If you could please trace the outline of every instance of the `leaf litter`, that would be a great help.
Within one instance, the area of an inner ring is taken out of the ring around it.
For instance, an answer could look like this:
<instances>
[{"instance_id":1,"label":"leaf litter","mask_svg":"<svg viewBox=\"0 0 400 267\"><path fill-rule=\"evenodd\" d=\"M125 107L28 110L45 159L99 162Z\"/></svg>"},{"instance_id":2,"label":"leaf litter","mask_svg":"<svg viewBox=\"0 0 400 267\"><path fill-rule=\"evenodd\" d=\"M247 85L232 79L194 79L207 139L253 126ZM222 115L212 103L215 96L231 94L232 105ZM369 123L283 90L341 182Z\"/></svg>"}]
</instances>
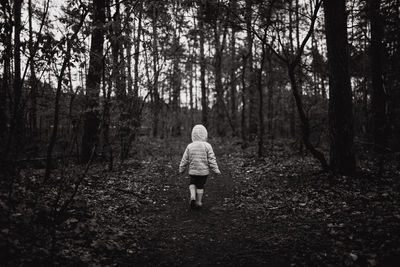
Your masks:
<instances>
[{"instance_id":1,"label":"leaf litter","mask_svg":"<svg viewBox=\"0 0 400 267\"><path fill-rule=\"evenodd\" d=\"M290 155L286 150L271 152L264 159L253 157L253 148L242 150L236 145L216 141L215 150L223 176L210 175L206 186L205 205L201 211L192 212L188 208L188 181L186 176L177 174L177 167L185 144L176 141L168 146L161 141L149 143L147 150L153 152L129 160L112 172L106 172L104 166L97 165L92 168L74 201L56 227L46 227L54 224L50 206L36 207L34 211L23 197L34 198L29 188L41 176L32 170L25 170L20 182L15 183L15 207L11 208L5 189L1 191L0 205L2 210L0 244L6 253L0 259L10 265L32 265L39 264L113 266L219 266L310 266L389 266L400 259L400 234L399 177L390 172L379 178L371 171L360 172L356 177L334 176L328 173L321 173L313 159L307 156ZM73 168L66 170L67 176L73 178L77 171ZM50 200L54 200L56 194L54 190L45 196ZM29 235L21 234L29 230Z\"/></svg>"}]
</instances>

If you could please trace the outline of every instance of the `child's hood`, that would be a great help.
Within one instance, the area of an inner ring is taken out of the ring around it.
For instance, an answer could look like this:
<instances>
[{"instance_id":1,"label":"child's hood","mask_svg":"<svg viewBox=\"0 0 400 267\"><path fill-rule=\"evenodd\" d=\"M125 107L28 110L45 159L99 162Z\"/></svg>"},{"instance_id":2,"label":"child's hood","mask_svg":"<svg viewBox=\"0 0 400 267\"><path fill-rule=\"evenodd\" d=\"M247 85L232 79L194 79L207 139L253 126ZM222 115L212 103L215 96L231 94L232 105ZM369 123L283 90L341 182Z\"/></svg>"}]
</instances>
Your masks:
<instances>
[{"instance_id":1,"label":"child's hood","mask_svg":"<svg viewBox=\"0 0 400 267\"><path fill-rule=\"evenodd\" d=\"M192 140L193 142L198 141L207 141L208 134L207 130L203 125L199 124L193 127L191 137L192 135Z\"/></svg>"}]
</instances>

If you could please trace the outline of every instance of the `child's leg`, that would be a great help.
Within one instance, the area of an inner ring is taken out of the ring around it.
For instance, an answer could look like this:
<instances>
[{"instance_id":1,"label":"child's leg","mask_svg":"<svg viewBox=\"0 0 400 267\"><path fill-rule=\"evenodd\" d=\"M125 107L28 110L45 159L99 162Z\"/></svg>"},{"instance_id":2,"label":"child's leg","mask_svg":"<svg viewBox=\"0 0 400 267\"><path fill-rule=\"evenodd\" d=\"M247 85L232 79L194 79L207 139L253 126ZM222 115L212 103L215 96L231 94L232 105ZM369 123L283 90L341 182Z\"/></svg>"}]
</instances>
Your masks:
<instances>
[{"instance_id":1,"label":"child's leg","mask_svg":"<svg viewBox=\"0 0 400 267\"><path fill-rule=\"evenodd\" d=\"M202 200L204 193L204 186L207 179L207 176L203 176L199 178L198 183L196 188L197 198L196 204L200 207L202 206Z\"/></svg>"},{"instance_id":2,"label":"child's leg","mask_svg":"<svg viewBox=\"0 0 400 267\"><path fill-rule=\"evenodd\" d=\"M190 204L191 208L195 208L196 198L196 190L195 179L191 174L190 176L189 190L190 192Z\"/></svg>"},{"instance_id":3,"label":"child's leg","mask_svg":"<svg viewBox=\"0 0 400 267\"><path fill-rule=\"evenodd\" d=\"M198 206L202 206L202 198L204 193L204 189L198 189L196 190L197 196L197 201L196 203Z\"/></svg>"},{"instance_id":4,"label":"child's leg","mask_svg":"<svg viewBox=\"0 0 400 267\"><path fill-rule=\"evenodd\" d=\"M190 184L189 186L190 194L190 199L192 200L196 200L196 186L194 184Z\"/></svg>"}]
</instances>

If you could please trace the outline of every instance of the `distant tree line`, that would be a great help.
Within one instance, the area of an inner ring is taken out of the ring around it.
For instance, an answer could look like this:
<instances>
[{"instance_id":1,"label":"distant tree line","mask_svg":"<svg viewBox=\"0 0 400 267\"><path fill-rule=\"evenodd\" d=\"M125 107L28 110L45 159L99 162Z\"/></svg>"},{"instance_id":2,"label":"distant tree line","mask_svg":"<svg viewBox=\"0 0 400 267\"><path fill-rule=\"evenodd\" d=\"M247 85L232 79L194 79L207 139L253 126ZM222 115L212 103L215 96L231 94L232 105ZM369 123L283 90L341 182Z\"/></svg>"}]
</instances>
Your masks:
<instances>
[{"instance_id":1,"label":"distant tree line","mask_svg":"<svg viewBox=\"0 0 400 267\"><path fill-rule=\"evenodd\" d=\"M84 164L99 158L105 159L111 169L116 158L123 160L129 156L139 135L144 134L157 138L179 137L188 132L195 123L204 123L214 136L238 138L244 148L256 142L258 156L264 157L278 139L283 139L300 152L305 148L323 167L341 174L353 174L356 169L356 148L358 144L368 144L380 156L400 150L400 77L399 73L400 51L400 0L288 0L245 0L241 1L225 0L140 0L132 1L96 0L86 1L68 0L64 2L21 0L2 0L0 14L1 79L0 86L0 130L2 162L16 162L22 159L46 158L46 180L50 177L51 167L57 155L70 156Z\"/></svg>"}]
</instances>

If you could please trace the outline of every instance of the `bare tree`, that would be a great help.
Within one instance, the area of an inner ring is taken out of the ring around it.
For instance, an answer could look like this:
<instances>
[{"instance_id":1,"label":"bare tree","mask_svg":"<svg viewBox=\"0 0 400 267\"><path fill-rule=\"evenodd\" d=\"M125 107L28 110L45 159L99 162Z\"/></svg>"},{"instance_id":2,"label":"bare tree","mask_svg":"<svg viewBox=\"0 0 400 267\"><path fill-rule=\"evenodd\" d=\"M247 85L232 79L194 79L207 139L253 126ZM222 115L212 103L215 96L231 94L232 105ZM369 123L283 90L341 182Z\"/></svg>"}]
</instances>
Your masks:
<instances>
[{"instance_id":1,"label":"bare tree","mask_svg":"<svg viewBox=\"0 0 400 267\"><path fill-rule=\"evenodd\" d=\"M369 14L371 26L371 48L370 52L371 64L371 69L372 87L373 91L371 99L374 125L374 135L375 151L383 151L387 144L386 121L386 95L383 84L383 60L384 56L383 49L383 36L384 30L382 18L380 12L381 0L369 0Z\"/></svg>"},{"instance_id":2,"label":"bare tree","mask_svg":"<svg viewBox=\"0 0 400 267\"><path fill-rule=\"evenodd\" d=\"M204 19L205 15L204 12L204 5L203 1L199 1L198 6L199 4L198 15L198 30L199 34L200 56L200 74L201 92L201 96L202 118L202 124L206 126L207 128L208 122L208 107L207 94L205 78L206 69L205 52L204 53L205 45L205 38L204 34L205 30Z\"/></svg>"},{"instance_id":3,"label":"bare tree","mask_svg":"<svg viewBox=\"0 0 400 267\"><path fill-rule=\"evenodd\" d=\"M59 120L60 98L62 89L65 72L67 68L70 63L72 46L75 41L80 30L81 29L88 12L86 11L82 16L80 22L74 27L74 31L71 37L67 37L66 46L64 53L64 57L63 61L58 77L54 109L53 128L47 149L46 160L46 166L44 180L46 181L50 177L52 165L52 155L54 147L55 146L58 132Z\"/></svg>"},{"instance_id":4,"label":"bare tree","mask_svg":"<svg viewBox=\"0 0 400 267\"><path fill-rule=\"evenodd\" d=\"M347 26L346 15L345 0L324 0L325 24L328 54L329 74L329 121L330 143L330 168L341 174L353 174L356 168L353 139L354 137L353 126L352 94L349 73L348 58Z\"/></svg>"},{"instance_id":5,"label":"bare tree","mask_svg":"<svg viewBox=\"0 0 400 267\"><path fill-rule=\"evenodd\" d=\"M104 27L105 19L105 0L93 0L93 16L92 33L90 54L89 65L89 69L86 81L86 99L84 117L84 129L82 140L82 162L86 164L89 160L96 143L97 133L100 120L98 112L100 87L103 58Z\"/></svg>"}]
</instances>

